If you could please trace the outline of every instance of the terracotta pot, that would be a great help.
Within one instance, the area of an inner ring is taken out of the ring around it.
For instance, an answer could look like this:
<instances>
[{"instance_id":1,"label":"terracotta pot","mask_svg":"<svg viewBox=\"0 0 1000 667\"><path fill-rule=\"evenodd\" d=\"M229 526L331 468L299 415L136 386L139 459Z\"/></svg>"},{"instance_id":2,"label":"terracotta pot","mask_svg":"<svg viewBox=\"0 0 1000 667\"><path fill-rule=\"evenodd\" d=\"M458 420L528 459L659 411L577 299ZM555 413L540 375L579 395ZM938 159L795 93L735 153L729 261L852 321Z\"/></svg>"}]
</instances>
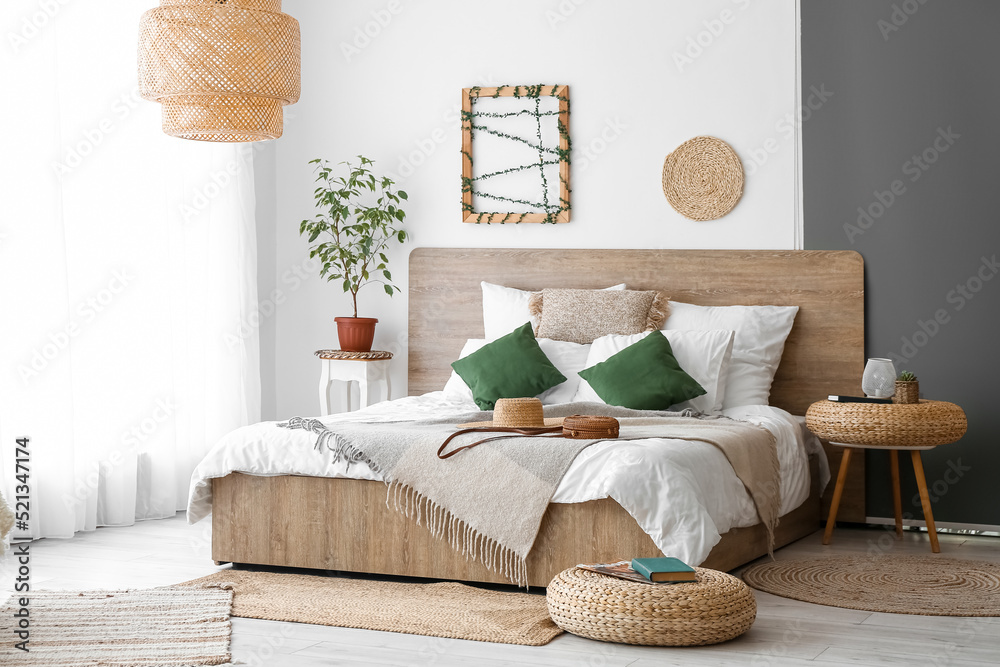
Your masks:
<instances>
[{"instance_id":1,"label":"terracotta pot","mask_svg":"<svg viewBox=\"0 0 1000 667\"><path fill-rule=\"evenodd\" d=\"M371 350L376 326L378 319L371 318L335 317L338 328L338 334L341 350L356 352L366 352Z\"/></svg>"}]
</instances>

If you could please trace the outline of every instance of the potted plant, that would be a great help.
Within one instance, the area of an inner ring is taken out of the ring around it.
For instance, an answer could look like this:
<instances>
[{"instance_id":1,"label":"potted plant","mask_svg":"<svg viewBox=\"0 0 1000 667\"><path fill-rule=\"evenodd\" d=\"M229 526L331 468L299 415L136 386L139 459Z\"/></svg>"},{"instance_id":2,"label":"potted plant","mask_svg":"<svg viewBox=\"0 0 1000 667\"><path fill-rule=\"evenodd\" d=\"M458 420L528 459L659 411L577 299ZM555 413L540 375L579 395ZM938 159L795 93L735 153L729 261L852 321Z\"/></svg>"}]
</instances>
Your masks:
<instances>
[{"instance_id":1,"label":"potted plant","mask_svg":"<svg viewBox=\"0 0 1000 667\"><path fill-rule=\"evenodd\" d=\"M319 211L313 220L303 220L300 226L300 235L308 235L311 258L316 257L322 262L320 275L330 281L340 281L344 292L351 294L354 309L352 317L336 317L341 350L370 352L377 318L358 317L357 294L360 289L370 283L381 283L389 297L400 290L393 283L385 250L392 241L404 243L408 234L399 228L406 216L399 203L408 198L404 191L395 189L391 178L374 176L371 170L372 160L359 155L359 164L344 162L346 174L336 174L325 160L317 159L309 162L315 165L317 187L313 195Z\"/></svg>"},{"instance_id":2,"label":"potted plant","mask_svg":"<svg viewBox=\"0 0 1000 667\"><path fill-rule=\"evenodd\" d=\"M895 393L893 398L893 402L901 404L912 404L919 403L919 383L917 378L911 371L903 371L898 376L895 383Z\"/></svg>"}]
</instances>

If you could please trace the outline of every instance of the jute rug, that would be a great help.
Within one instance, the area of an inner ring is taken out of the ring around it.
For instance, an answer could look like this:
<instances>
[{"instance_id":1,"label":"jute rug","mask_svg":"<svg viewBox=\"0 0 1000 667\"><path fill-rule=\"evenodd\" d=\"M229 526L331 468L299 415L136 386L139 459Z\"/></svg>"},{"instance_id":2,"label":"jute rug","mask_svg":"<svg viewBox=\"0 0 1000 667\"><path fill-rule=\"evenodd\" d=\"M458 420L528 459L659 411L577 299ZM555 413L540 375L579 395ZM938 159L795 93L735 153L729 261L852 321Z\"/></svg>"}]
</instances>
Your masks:
<instances>
[{"instance_id":1,"label":"jute rug","mask_svg":"<svg viewBox=\"0 0 1000 667\"><path fill-rule=\"evenodd\" d=\"M748 567L743 574L744 581L753 588L779 596L824 605L877 612L945 616L1000 616L1000 565L987 562L969 561L928 556L887 556L875 558L856 556L837 556L815 559L768 562Z\"/></svg>"},{"instance_id":2,"label":"jute rug","mask_svg":"<svg viewBox=\"0 0 1000 667\"><path fill-rule=\"evenodd\" d=\"M491 591L455 583L418 584L281 573L227 570L180 585L230 584L234 592L232 615L239 617L386 631L510 644L544 645L562 632L549 618L545 596L526 593Z\"/></svg>"},{"instance_id":3,"label":"jute rug","mask_svg":"<svg viewBox=\"0 0 1000 667\"><path fill-rule=\"evenodd\" d=\"M233 596L231 591L217 588L190 588L168 587L149 590L69 592L32 592L28 595L17 593L0 610L0 637L4 638L0 652L0 664L13 664L29 667L74 667L94 665L109 667L127 667L228 665L230 660L230 610ZM20 612L20 596L28 597L28 625L26 629L14 614ZM14 646L25 638L16 632L27 632L27 653Z\"/></svg>"}]
</instances>

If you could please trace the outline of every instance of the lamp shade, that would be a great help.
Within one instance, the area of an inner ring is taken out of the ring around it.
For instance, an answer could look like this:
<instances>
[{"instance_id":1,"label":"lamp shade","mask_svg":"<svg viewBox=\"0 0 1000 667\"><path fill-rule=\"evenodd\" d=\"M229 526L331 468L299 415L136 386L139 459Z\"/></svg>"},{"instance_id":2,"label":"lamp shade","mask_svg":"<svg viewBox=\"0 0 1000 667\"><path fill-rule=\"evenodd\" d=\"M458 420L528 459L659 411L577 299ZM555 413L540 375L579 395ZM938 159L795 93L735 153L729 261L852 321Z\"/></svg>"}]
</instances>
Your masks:
<instances>
[{"instance_id":1,"label":"lamp shade","mask_svg":"<svg viewBox=\"0 0 1000 667\"><path fill-rule=\"evenodd\" d=\"M890 359L882 358L869 358L866 364L862 380L862 389L866 396L873 398L891 398L895 392L895 386L896 374L894 366Z\"/></svg>"},{"instance_id":2,"label":"lamp shade","mask_svg":"<svg viewBox=\"0 0 1000 667\"><path fill-rule=\"evenodd\" d=\"M281 0L161 0L160 6L146 12L141 20L138 61L140 94L143 98L162 103L162 129L168 135L200 141L239 142L268 140L280 137L283 131L283 106L297 102L300 94L301 64L299 23L281 11Z\"/></svg>"}]
</instances>

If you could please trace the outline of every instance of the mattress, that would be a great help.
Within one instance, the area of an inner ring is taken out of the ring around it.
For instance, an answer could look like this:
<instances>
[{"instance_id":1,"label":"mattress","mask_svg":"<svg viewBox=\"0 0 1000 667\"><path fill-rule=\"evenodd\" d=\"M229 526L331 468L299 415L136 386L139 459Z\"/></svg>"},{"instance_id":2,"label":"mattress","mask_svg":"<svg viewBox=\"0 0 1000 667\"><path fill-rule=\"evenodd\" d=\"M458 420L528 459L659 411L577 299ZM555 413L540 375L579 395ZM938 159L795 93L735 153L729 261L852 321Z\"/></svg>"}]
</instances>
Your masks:
<instances>
[{"instance_id":1,"label":"mattress","mask_svg":"<svg viewBox=\"0 0 1000 667\"><path fill-rule=\"evenodd\" d=\"M611 497L630 513L662 552L693 564L701 564L726 531L759 523L752 500L723 453L711 444L666 438L653 438L644 440L599 442L585 449L578 455L557 487L552 503L577 503ZM299 475L376 480L381 478L363 463L332 463L314 449L316 435L307 431L274 428L272 421L237 429L220 440L204 458L192 474L187 515L192 524L211 514L211 480L236 472L262 476ZM771 406L745 406L726 410L725 416L759 425L775 435L781 472L781 515L794 510L808 498L810 489L809 454L822 454L821 444L804 428L804 420ZM474 404L446 399L441 391L384 402L359 411L324 417L319 419L335 430L337 422L391 422L464 415L477 409ZM824 486L830 475L827 468L820 481Z\"/></svg>"}]
</instances>

